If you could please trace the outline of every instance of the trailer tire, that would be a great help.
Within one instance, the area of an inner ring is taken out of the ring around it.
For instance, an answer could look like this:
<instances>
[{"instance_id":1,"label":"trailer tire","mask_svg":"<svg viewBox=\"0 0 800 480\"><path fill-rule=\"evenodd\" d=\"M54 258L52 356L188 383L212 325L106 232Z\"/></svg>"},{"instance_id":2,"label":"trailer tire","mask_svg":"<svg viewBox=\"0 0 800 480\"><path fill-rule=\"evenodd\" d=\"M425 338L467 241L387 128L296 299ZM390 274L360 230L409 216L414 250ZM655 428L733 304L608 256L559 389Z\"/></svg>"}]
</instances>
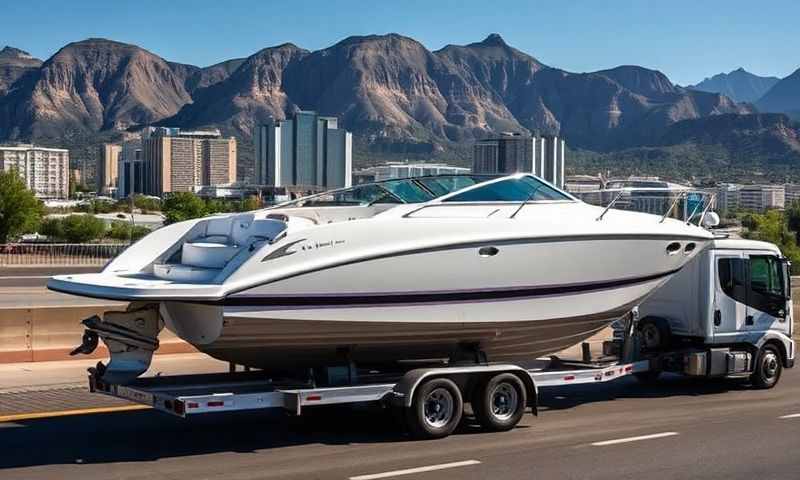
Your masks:
<instances>
[{"instance_id":1,"label":"trailer tire","mask_svg":"<svg viewBox=\"0 0 800 480\"><path fill-rule=\"evenodd\" d=\"M778 382L782 372L783 365L781 355L777 348L774 345L766 344L759 350L750 379L753 387L757 389L769 389L775 386Z\"/></svg>"},{"instance_id":2,"label":"trailer tire","mask_svg":"<svg viewBox=\"0 0 800 480\"><path fill-rule=\"evenodd\" d=\"M433 439L446 437L453 432L460 422L463 412L463 398L457 385L451 380L444 378L434 378L427 381L417 387L410 408L406 409L406 423L410 432L414 437L422 439Z\"/></svg>"},{"instance_id":3,"label":"trailer tire","mask_svg":"<svg viewBox=\"0 0 800 480\"><path fill-rule=\"evenodd\" d=\"M514 428L519 422L524 414L527 403L527 395L525 386L518 376L510 373L502 373L486 379L479 384L475 390L472 404L472 408L476 418L483 428L490 431L506 431Z\"/></svg>"}]
</instances>

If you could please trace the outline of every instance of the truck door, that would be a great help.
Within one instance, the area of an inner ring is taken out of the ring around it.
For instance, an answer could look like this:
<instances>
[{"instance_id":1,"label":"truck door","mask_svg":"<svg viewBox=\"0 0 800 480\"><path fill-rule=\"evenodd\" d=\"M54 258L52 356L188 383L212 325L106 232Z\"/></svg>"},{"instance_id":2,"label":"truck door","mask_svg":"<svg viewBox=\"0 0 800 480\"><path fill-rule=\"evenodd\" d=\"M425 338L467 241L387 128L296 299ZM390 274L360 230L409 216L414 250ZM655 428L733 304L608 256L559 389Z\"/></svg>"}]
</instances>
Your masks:
<instances>
[{"instance_id":1,"label":"truck door","mask_svg":"<svg viewBox=\"0 0 800 480\"><path fill-rule=\"evenodd\" d=\"M746 259L739 253L720 252L716 254L715 259L716 284L714 300L713 325L714 335L717 338L728 336L735 336L745 328L745 318L747 314L747 276Z\"/></svg>"},{"instance_id":2,"label":"truck door","mask_svg":"<svg viewBox=\"0 0 800 480\"><path fill-rule=\"evenodd\" d=\"M747 291L746 312L745 323L748 330L765 331L771 329L780 330L788 334L790 327L788 317L787 299L784 263L778 256L769 254L749 254L747 257L749 282Z\"/></svg>"}]
</instances>

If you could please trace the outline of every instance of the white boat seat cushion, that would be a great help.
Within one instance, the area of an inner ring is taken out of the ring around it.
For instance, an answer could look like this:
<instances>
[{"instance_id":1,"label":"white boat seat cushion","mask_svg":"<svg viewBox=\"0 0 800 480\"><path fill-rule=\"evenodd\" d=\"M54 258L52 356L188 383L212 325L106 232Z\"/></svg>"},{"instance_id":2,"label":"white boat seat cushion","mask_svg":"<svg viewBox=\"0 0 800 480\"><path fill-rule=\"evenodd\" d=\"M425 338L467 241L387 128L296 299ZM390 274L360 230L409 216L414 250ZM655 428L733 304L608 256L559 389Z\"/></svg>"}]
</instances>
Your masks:
<instances>
[{"instance_id":1,"label":"white boat seat cushion","mask_svg":"<svg viewBox=\"0 0 800 480\"><path fill-rule=\"evenodd\" d=\"M280 220L268 219L252 220L247 223L237 221L234 224L232 235L233 243L243 247L248 246L256 242L263 241L269 241L273 239L284 230L286 229L286 223Z\"/></svg>"},{"instance_id":2,"label":"white boat seat cushion","mask_svg":"<svg viewBox=\"0 0 800 480\"><path fill-rule=\"evenodd\" d=\"M222 268L226 265L229 260L235 256L238 250L238 246L232 244L194 241L190 243L183 243L181 255L181 264L196 267L217 269Z\"/></svg>"}]
</instances>

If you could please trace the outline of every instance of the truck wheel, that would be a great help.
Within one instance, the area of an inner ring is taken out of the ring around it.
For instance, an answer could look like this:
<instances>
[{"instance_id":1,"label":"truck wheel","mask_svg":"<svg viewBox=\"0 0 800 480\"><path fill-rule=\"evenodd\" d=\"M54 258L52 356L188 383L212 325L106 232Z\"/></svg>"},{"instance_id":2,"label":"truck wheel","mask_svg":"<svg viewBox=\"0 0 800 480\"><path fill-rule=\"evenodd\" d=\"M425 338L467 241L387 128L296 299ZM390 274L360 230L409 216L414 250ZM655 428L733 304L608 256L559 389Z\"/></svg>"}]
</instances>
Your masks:
<instances>
[{"instance_id":1,"label":"truck wheel","mask_svg":"<svg viewBox=\"0 0 800 480\"><path fill-rule=\"evenodd\" d=\"M779 381L782 371L782 365L781 356L777 349L771 345L765 345L760 349L756 359L753 372L750 377L752 386L757 389L769 389L775 386Z\"/></svg>"},{"instance_id":2,"label":"truck wheel","mask_svg":"<svg viewBox=\"0 0 800 480\"><path fill-rule=\"evenodd\" d=\"M526 390L522 382L516 375L508 373L502 373L490 378L476 388L475 394L472 405L476 418L484 429L492 431L504 431L512 429L518 424L526 409Z\"/></svg>"},{"instance_id":3,"label":"truck wheel","mask_svg":"<svg viewBox=\"0 0 800 480\"><path fill-rule=\"evenodd\" d=\"M418 387L415 392L411 407L407 409L406 418L409 429L415 437L425 439L432 439L445 437L452 433L458 425L461 419L463 411L463 400L459 388L451 380L443 378L436 378L427 381Z\"/></svg>"},{"instance_id":4,"label":"truck wheel","mask_svg":"<svg viewBox=\"0 0 800 480\"><path fill-rule=\"evenodd\" d=\"M668 347L671 342L671 332L668 324L664 319L653 317L646 317L639 322L638 330L640 343L642 351L657 351Z\"/></svg>"}]
</instances>

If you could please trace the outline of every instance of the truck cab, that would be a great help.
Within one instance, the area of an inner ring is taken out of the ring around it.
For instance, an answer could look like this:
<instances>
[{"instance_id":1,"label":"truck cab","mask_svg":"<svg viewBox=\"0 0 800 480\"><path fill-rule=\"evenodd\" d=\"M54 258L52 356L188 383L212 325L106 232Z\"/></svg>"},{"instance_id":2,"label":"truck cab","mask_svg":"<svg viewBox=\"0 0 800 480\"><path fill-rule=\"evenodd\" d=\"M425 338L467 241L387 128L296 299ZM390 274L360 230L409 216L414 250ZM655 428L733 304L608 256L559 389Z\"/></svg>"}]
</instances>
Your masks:
<instances>
[{"instance_id":1,"label":"truck cab","mask_svg":"<svg viewBox=\"0 0 800 480\"><path fill-rule=\"evenodd\" d=\"M794 366L795 350L789 262L775 245L761 241L719 238L643 303L640 309L641 319L639 326L642 348L651 352L667 352L657 357L662 370L701 376L750 376L756 386L768 388L776 383L782 369Z\"/></svg>"}]
</instances>

